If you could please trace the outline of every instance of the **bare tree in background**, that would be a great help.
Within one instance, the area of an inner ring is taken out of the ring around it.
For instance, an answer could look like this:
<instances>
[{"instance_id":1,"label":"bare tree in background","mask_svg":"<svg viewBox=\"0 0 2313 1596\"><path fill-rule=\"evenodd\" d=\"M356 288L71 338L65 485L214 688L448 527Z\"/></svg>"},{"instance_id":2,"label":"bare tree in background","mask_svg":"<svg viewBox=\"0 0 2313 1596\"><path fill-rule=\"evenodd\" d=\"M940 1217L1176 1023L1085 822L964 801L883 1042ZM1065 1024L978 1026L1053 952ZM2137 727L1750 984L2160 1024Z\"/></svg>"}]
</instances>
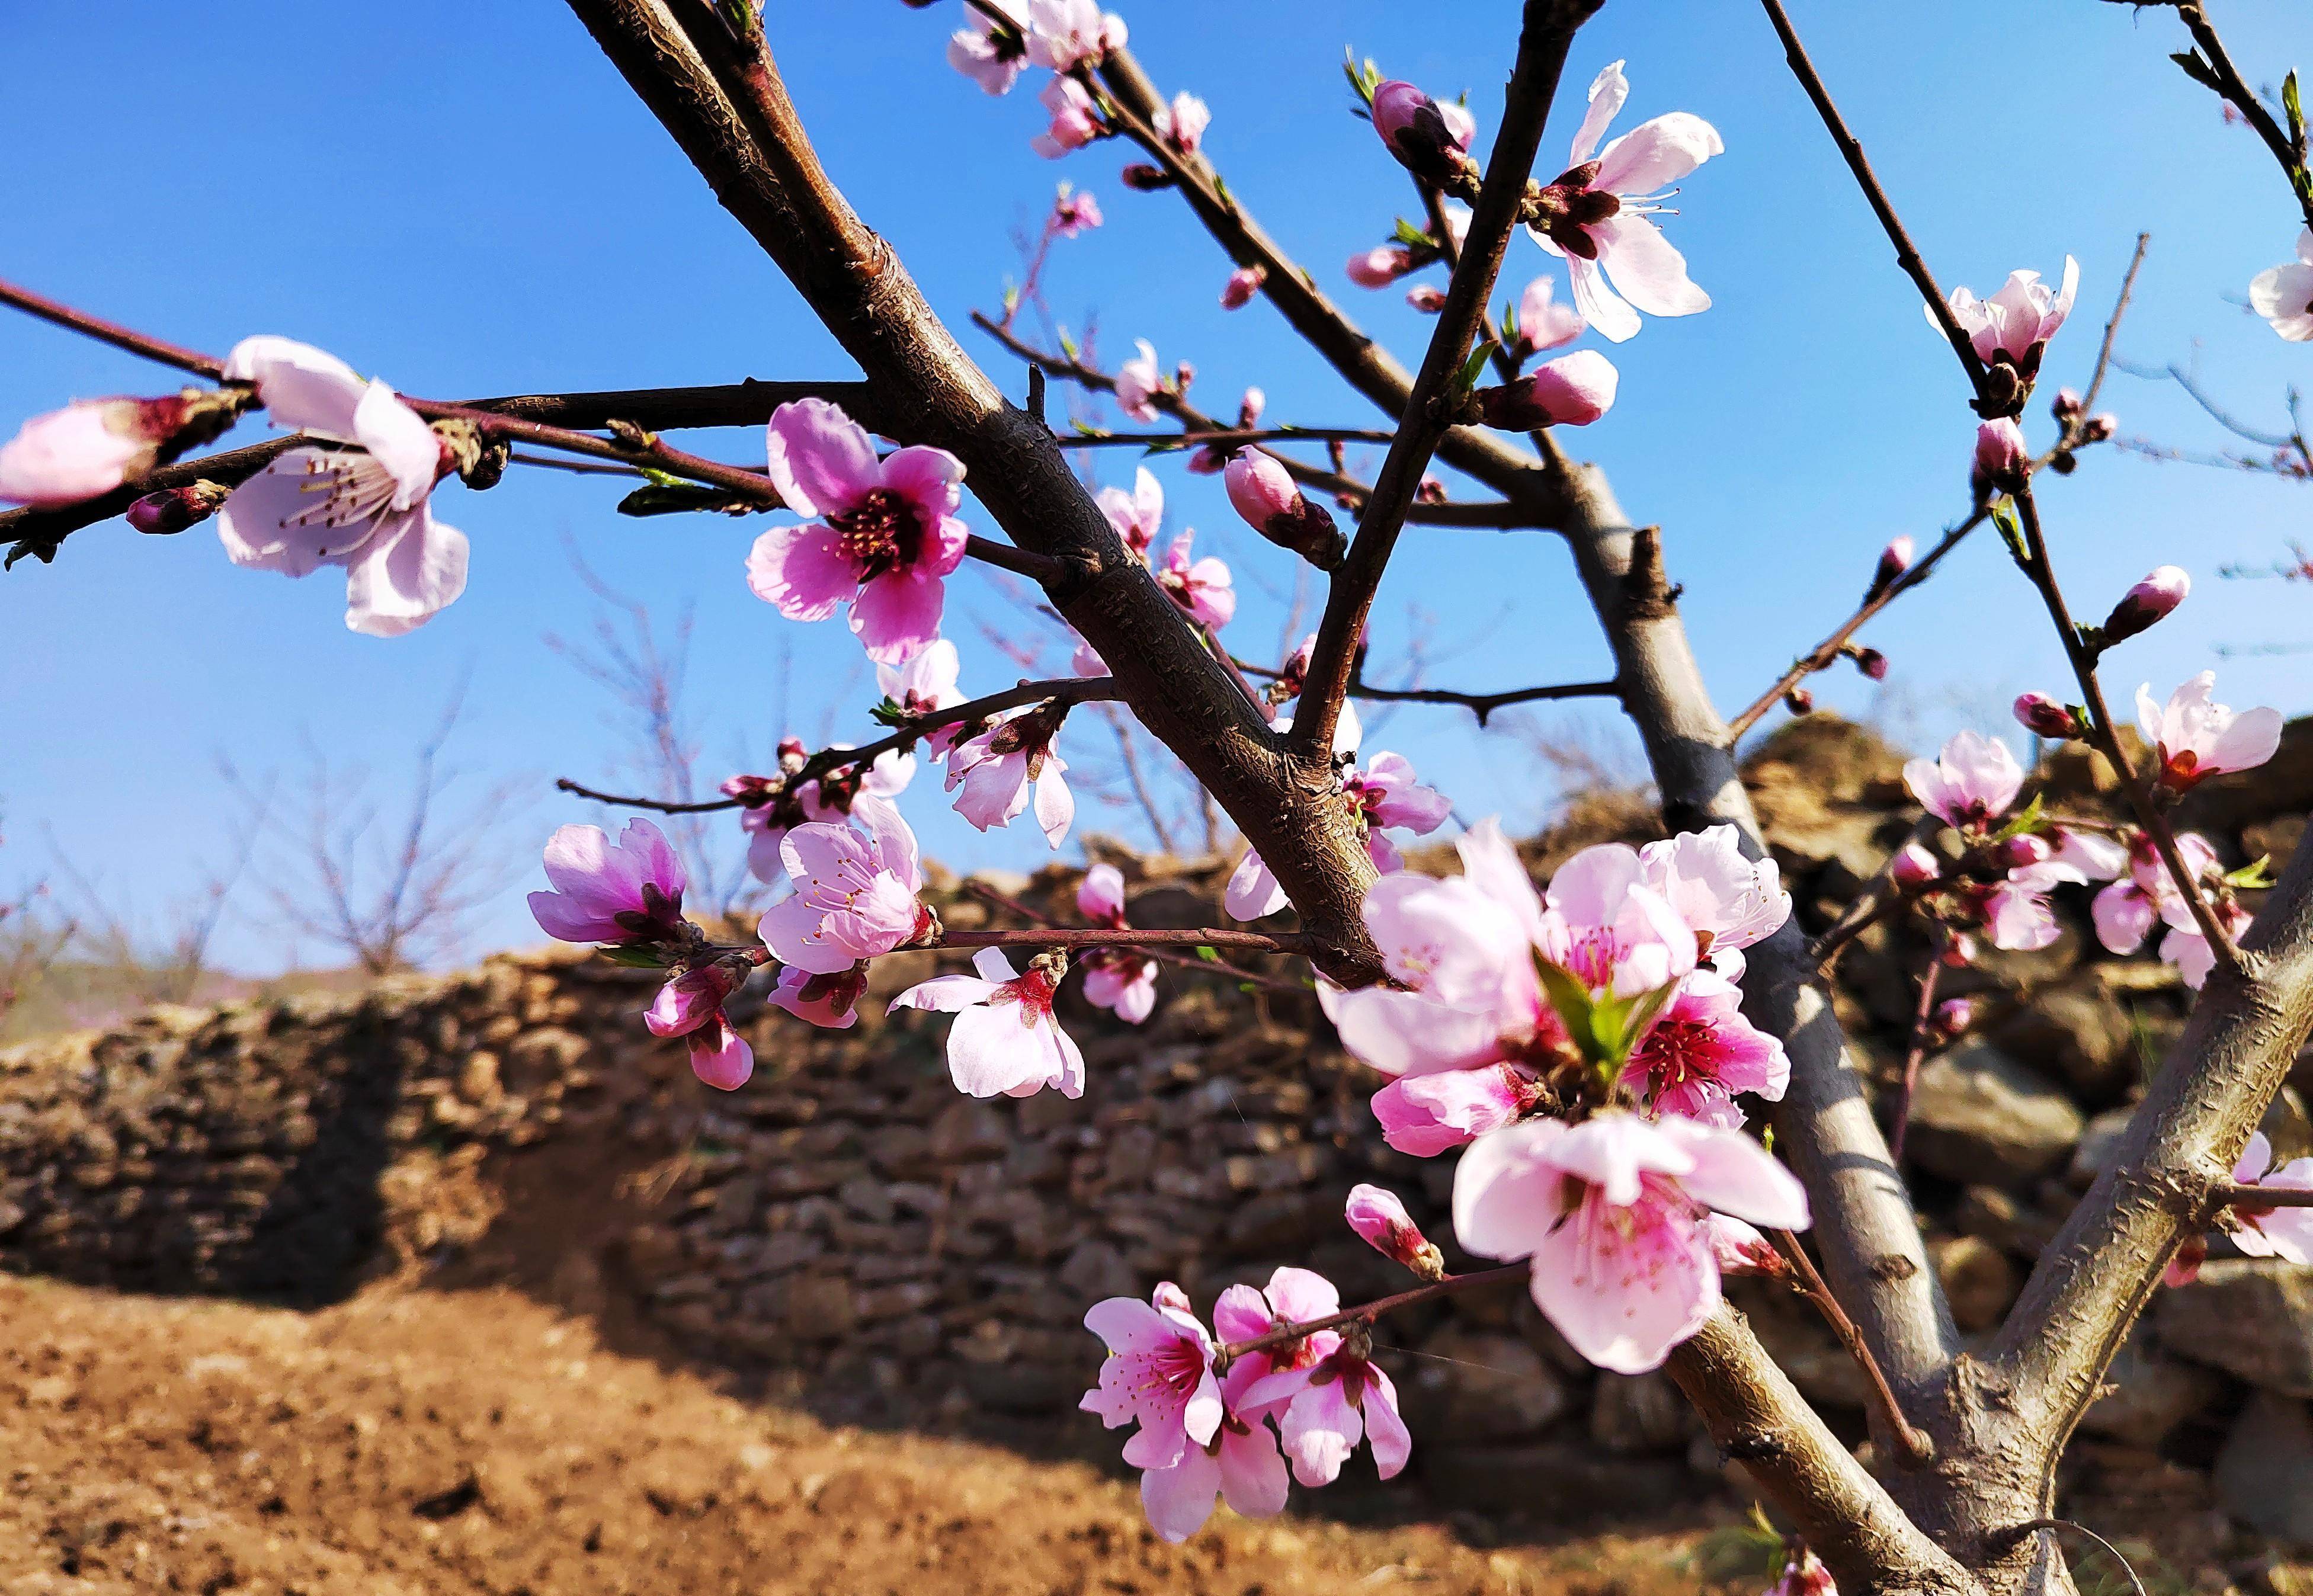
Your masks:
<instances>
[{"instance_id":1,"label":"bare tree in background","mask_svg":"<svg viewBox=\"0 0 2313 1596\"><path fill-rule=\"evenodd\" d=\"M244 818L232 829L224 864L204 868L199 882L154 908L133 902L84 873L50 840L70 908L63 931L63 947L89 968L84 972L89 997L119 1010L192 1002L218 971L212 957L217 934L224 922L231 895L248 867L270 808L269 792L253 794Z\"/></svg>"},{"instance_id":2,"label":"bare tree in background","mask_svg":"<svg viewBox=\"0 0 2313 1596\"><path fill-rule=\"evenodd\" d=\"M377 797L376 774L364 766L337 766L308 734L305 765L277 803L268 803L227 765L224 773L259 813L259 873L277 925L303 942L314 941L374 976L452 956L462 948L467 919L513 881L499 833L525 783L517 777L483 788L462 806L452 800L471 773L444 765L442 754L459 721L465 695L462 682L414 756L405 798L398 807Z\"/></svg>"}]
</instances>

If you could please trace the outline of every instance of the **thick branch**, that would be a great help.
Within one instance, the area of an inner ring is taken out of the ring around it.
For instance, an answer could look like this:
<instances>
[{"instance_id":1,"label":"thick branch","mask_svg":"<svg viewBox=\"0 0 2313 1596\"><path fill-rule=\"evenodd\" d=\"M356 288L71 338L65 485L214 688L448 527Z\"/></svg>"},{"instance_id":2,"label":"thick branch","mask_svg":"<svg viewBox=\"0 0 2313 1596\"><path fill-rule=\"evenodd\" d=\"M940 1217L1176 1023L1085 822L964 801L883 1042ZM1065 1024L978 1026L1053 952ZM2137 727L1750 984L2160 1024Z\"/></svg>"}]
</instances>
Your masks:
<instances>
[{"instance_id":1,"label":"thick branch","mask_svg":"<svg viewBox=\"0 0 2313 1596\"><path fill-rule=\"evenodd\" d=\"M888 245L863 224L822 169L766 48L733 43L720 22L690 0L570 0L574 11L735 216L781 268L867 376L896 437L949 449L966 463L974 494L1018 545L1065 562L1069 574L1047 587L1059 609L1109 663L1136 715L1188 766L1271 864L1309 930L1326 948L1315 960L1331 976L1358 985L1379 969L1358 912L1373 867L1330 785L1289 770L1261 715L1185 624L1180 609L1123 547L1042 422L1012 406L955 344Z\"/></svg>"},{"instance_id":2,"label":"thick branch","mask_svg":"<svg viewBox=\"0 0 2313 1596\"><path fill-rule=\"evenodd\" d=\"M1353 667L1357 645L1402 528L1433 453L1444 437L1462 369L1478 334L1511 233L1516 229L1542 133L1573 35L1596 9L1599 0L1526 0L1517 55L1499 127L1468 231L1419 375L1405 402L1396 433L1341 568L1334 575L1288 742L1305 763L1327 760Z\"/></svg>"},{"instance_id":3,"label":"thick branch","mask_svg":"<svg viewBox=\"0 0 2313 1596\"><path fill-rule=\"evenodd\" d=\"M2298 849L2245 942L2246 973L2214 972L2132 1118L2113 1159L2043 1254L1986 1358L2010 1389L2016 1425L2050 1469L2177 1247L2203 1225L2221 1195L2231 1197L2235 1163L2313 1027L2313 847Z\"/></svg>"},{"instance_id":4,"label":"thick branch","mask_svg":"<svg viewBox=\"0 0 2313 1596\"><path fill-rule=\"evenodd\" d=\"M1851 1596L1892 1596L1897 1592L1957 1596L1977 1589L1966 1571L1923 1535L1820 1418L1767 1354L1739 1314L1724 1306L1700 1331L1672 1352L1667 1371L1695 1407L1722 1454L1741 1464L1829 1567L1840 1590Z\"/></svg>"}]
</instances>

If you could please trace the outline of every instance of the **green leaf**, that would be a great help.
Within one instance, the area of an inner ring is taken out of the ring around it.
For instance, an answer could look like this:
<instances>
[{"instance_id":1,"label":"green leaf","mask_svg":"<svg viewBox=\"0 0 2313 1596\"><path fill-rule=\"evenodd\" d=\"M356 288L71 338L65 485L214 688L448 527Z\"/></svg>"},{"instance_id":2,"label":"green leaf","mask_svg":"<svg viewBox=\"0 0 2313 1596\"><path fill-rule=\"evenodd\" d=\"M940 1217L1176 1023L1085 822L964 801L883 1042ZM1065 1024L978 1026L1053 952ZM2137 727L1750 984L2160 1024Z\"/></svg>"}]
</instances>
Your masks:
<instances>
[{"instance_id":1,"label":"green leaf","mask_svg":"<svg viewBox=\"0 0 2313 1596\"><path fill-rule=\"evenodd\" d=\"M1064 355L1072 362L1078 359L1078 347L1074 338L1064 329L1059 332L1059 343Z\"/></svg>"},{"instance_id":2,"label":"green leaf","mask_svg":"<svg viewBox=\"0 0 2313 1596\"><path fill-rule=\"evenodd\" d=\"M1535 960L1538 980L1544 996L1585 1057L1592 1057L1592 1001L1587 988L1569 972L1537 956Z\"/></svg>"},{"instance_id":3,"label":"green leaf","mask_svg":"<svg viewBox=\"0 0 2313 1596\"><path fill-rule=\"evenodd\" d=\"M1514 350L1517 348L1521 341L1519 332L1516 303L1506 303L1500 323L1505 346Z\"/></svg>"},{"instance_id":4,"label":"green leaf","mask_svg":"<svg viewBox=\"0 0 2313 1596\"><path fill-rule=\"evenodd\" d=\"M2225 93L2223 83L2212 68L2196 50L2173 53L2169 58L2179 66L2190 78L2221 95Z\"/></svg>"},{"instance_id":5,"label":"green leaf","mask_svg":"<svg viewBox=\"0 0 2313 1596\"><path fill-rule=\"evenodd\" d=\"M2029 570L2030 559L2020 523L2013 508L2012 501L2003 498L1992 510L1993 522L2012 557L2018 566Z\"/></svg>"},{"instance_id":6,"label":"green leaf","mask_svg":"<svg viewBox=\"0 0 2313 1596\"><path fill-rule=\"evenodd\" d=\"M2025 809L2013 817L1993 837L1993 842L2003 842L2021 835L2038 832L2044 826L2044 794L2036 794Z\"/></svg>"},{"instance_id":7,"label":"green leaf","mask_svg":"<svg viewBox=\"0 0 2313 1596\"><path fill-rule=\"evenodd\" d=\"M1467 358L1456 379L1457 391L1465 395L1473 390L1479 378L1483 373L1493 351L1498 346L1492 339L1486 339L1479 343Z\"/></svg>"},{"instance_id":8,"label":"green leaf","mask_svg":"<svg viewBox=\"0 0 2313 1596\"><path fill-rule=\"evenodd\" d=\"M620 944L601 946L596 951L608 962L626 968L664 969L668 961L662 950L651 944Z\"/></svg>"},{"instance_id":9,"label":"green leaf","mask_svg":"<svg viewBox=\"0 0 2313 1596\"><path fill-rule=\"evenodd\" d=\"M2250 864L2228 873L2223 879L2227 885L2240 890L2264 890L2275 884L2270 871L2270 855L2264 855Z\"/></svg>"},{"instance_id":10,"label":"green leaf","mask_svg":"<svg viewBox=\"0 0 2313 1596\"><path fill-rule=\"evenodd\" d=\"M1220 956L1217 951L1209 945L1199 945L1194 950L1195 956L1202 961L1217 964L1222 962Z\"/></svg>"},{"instance_id":11,"label":"green leaf","mask_svg":"<svg viewBox=\"0 0 2313 1596\"><path fill-rule=\"evenodd\" d=\"M1395 219L1393 235L1394 241L1411 249L1435 251L1438 246L1428 232L1402 216Z\"/></svg>"},{"instance_id":12,"label":"green leaf","mask_svg":"<svg viewBox=\"0 0 2313 1596\"><path fill-rule=\"evenodd\" d=\"M713 512L740 513L758 506L728 490L689 483L674 482L664 485L655 484L633 490L620 501L616 510L621 514L635 517Z\"/></svg>"},{"instance_id":13,"label":"green leaf","mask_svg":"<svg viewBox=\"0 0 2313 1596\"><path fill-rule=\"evenodd\" d=\"M2306 133L2296 71L2292 68L2284 79L2282 91L2282 100L2289 122L2290 142L2301 147Z\"/></svg>"}]
</instances>

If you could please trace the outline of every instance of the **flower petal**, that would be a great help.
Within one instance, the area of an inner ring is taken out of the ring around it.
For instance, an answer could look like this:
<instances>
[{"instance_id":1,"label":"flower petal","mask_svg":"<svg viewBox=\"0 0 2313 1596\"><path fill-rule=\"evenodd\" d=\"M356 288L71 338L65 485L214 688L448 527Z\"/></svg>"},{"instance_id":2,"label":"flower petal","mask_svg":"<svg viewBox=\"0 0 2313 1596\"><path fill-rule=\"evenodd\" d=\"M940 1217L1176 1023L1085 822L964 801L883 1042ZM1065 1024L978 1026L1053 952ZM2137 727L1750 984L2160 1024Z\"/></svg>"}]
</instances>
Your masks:
<instances>
[{"instance_id":1,"label":"flower petal","mask_svg":"<svg viewBox=\"0 0 2313 1596\"><path fill-rule=\"evenodd\" d=\"M803 516L835 515L849 509L882 482L872 438L836 404L821 399L805 399L778 406L767 427L768 472L787 508Z\"/></svg>"}]
</instances>

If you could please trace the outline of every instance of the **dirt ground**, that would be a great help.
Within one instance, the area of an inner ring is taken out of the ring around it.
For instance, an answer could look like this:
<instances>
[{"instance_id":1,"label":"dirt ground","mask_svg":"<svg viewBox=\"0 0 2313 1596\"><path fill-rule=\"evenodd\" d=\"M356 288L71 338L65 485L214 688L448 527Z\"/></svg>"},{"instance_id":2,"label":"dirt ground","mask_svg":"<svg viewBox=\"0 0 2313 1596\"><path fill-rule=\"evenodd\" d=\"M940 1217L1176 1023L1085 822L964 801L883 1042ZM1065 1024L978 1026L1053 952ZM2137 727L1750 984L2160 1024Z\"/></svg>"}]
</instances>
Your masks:
<instances>
[{"instance_id":1,"label":"dirt ground","mask_svg":"<svg viewBox=\"0 0 2313 1596\"><path fill-rule=\"evenodd\" d=\"M125 1297L45 1282L0 1279L0 1453L9 1478L0 1509L0 1592L471 1592L565 1596L598 1592L1151 1592L1241 1596L1376 1591L1652 1596L1696 1591L1695 1533L1487 1548L1435 1525L1367 1529L1305 1517L1250 1523L1227 1515L1187 1546L1171 1548L1146 1531L1131 1486L1079 1463L1037 1461L990 1446L830 1427L795 1412L722 1395L695 1372L603 1350L590 1327L505 1287L454 1292L382 1288L311 1314L229 1302Z\"/></svg>"}]
</instances>

